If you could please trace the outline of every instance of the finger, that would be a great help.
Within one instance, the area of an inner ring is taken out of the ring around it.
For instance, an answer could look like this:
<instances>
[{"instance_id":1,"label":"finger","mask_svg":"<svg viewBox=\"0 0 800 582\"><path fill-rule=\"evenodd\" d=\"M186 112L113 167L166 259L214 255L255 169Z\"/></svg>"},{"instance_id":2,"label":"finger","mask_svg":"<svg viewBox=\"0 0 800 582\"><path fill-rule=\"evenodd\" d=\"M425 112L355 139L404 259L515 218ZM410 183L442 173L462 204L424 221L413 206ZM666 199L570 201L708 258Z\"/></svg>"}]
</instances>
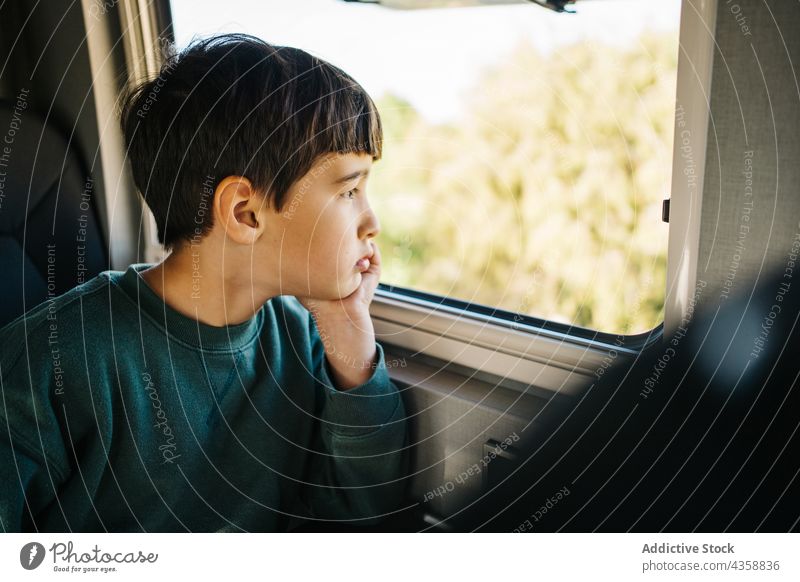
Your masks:
<instances>
[{"instance_id":1,"label":"finger","mask_svg":"<svg viewBox=\"0 0 800 582\"><path fill-rule=\"evenodd\" d=\"M375 288L377 288L381 273L381 255L377 244L371 241L370 243L373 247L374 250L373 255L370 259L370 264L368 269L362 273L362 286L367 292L367 300L371 301Z\"/></svg>"},{"instance_id":2,"label":"finger","mask_svg":"<svg viewBox=\"0 0 800 582\"><path fill-rule=\"evenodd\" d=\"M375 241L369 241L374 250L373 256L370 259L370 263L373 265L377 265L379 268L381 264L381 256L379 248Z\"/></svg>"},{"instance_id":3,"label":"finger","mask_svg":"<svg viewBox=\"0 0 800 582\"><path fill-rule=\"evenodd\" d=\"M381 256L379 248L377 244L373 241L370 242L373 248L373 256L369 259L370 263L369 268L365 271L365 275L369 274L375 276L376 280L380 277L381 271ZM377 285L377 280L375 284Z\"/></svg>"}]
</instances>

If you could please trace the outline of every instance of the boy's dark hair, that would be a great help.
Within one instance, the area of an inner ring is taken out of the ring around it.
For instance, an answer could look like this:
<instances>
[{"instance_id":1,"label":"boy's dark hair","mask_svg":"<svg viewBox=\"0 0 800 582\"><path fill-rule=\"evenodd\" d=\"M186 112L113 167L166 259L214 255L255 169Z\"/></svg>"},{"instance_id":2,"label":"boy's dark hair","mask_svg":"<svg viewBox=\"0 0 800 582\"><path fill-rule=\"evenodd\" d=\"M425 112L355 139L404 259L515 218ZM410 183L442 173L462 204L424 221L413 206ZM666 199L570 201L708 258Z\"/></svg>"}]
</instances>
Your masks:
<instances>
[{"instance_id":1,"label":"boy's dark hair","mask_svg":"<svg viewBox=\"0 0 800 582\"><path fill-rule=\"evenodd\" d=\"M330 153L368 153L377 161L382 155L382 127L377 108L365 90L342 70L297 48L273 45L245 34L226 34L195 42L179 53L166 55L159 76L138 86L123 97L121 122L135 183L155 216L159 240L168 250L207 233L213 225L210 195L221 180L233 174L246 177L276 211L282 211L289 188L309 171L318 157Z\"/></svg>"}]
</instances>

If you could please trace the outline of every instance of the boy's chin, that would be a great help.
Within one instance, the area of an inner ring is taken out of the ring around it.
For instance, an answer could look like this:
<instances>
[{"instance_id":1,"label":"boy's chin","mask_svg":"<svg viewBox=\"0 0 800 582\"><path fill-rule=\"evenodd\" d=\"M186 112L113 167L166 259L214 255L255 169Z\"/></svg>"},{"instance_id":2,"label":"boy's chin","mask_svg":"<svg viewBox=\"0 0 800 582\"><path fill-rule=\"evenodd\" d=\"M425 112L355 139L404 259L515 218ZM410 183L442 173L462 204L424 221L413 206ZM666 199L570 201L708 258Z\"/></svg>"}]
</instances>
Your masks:
<instances>
[{"instance_id":1,"label":"boy's chin","mask_svg":"<svg viewBox=\"0 0 800 582\"><path fill-rule=\"evenodd\" d=\"M331 290L331 300L340 300L348 297L357 290L361 283L361 273L357 273L349 280L342 281L338 286Z\"/></svg>"}]
</instances>

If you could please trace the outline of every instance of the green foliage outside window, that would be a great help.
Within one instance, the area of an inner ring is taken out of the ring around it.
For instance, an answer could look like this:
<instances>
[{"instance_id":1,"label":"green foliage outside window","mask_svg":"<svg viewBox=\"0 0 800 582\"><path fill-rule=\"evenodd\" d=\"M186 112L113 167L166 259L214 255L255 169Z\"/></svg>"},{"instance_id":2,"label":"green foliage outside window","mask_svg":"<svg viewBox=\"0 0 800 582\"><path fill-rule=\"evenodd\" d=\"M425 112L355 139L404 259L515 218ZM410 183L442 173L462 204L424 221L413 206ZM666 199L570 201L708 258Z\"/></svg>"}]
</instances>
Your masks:
<instances>
[{"instance_id":1,"label":"green foliage outside window","mask_svg":"<svg viewBox=\"0 0 800 582\"><path fill-rule=\"evenodd\" d=\"M631 50L585 42L543 56L531 44L520 44L504 61L483 72L464 98L458 122L430 124L400 97L385 94L376 100L385 126L384 158L373 169L369 192L383 229L379 238L384 264L382 281L610 333L631 334L650 330L663 320L668 226L661 222L661 201L670 194L677 52L677 35L647 34ZM442 70L441 83L447 83L447 72Z\"/></svg>"}]
</instances>

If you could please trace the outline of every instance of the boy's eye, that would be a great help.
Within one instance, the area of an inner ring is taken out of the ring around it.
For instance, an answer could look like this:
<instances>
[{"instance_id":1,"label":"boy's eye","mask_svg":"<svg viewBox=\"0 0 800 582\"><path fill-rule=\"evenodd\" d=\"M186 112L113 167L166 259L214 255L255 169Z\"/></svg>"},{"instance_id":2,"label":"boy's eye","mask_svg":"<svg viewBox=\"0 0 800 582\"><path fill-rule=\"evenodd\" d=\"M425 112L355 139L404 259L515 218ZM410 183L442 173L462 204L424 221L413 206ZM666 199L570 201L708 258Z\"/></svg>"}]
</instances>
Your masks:
<instances>
[{"instance_id":1,"label":"boy's eye","mask_svg":"<svg viewBox=\"0 0 800 582\"><path fill-rule=\"evenodd\" d=\"M342 194L340 195L343 197L345 197L349 199L353 199L355 194L357 191L357 189L353 189L349 191ZM353 194L353 196L350 196L350 194Z\"/></svg>"}]
</instances>

